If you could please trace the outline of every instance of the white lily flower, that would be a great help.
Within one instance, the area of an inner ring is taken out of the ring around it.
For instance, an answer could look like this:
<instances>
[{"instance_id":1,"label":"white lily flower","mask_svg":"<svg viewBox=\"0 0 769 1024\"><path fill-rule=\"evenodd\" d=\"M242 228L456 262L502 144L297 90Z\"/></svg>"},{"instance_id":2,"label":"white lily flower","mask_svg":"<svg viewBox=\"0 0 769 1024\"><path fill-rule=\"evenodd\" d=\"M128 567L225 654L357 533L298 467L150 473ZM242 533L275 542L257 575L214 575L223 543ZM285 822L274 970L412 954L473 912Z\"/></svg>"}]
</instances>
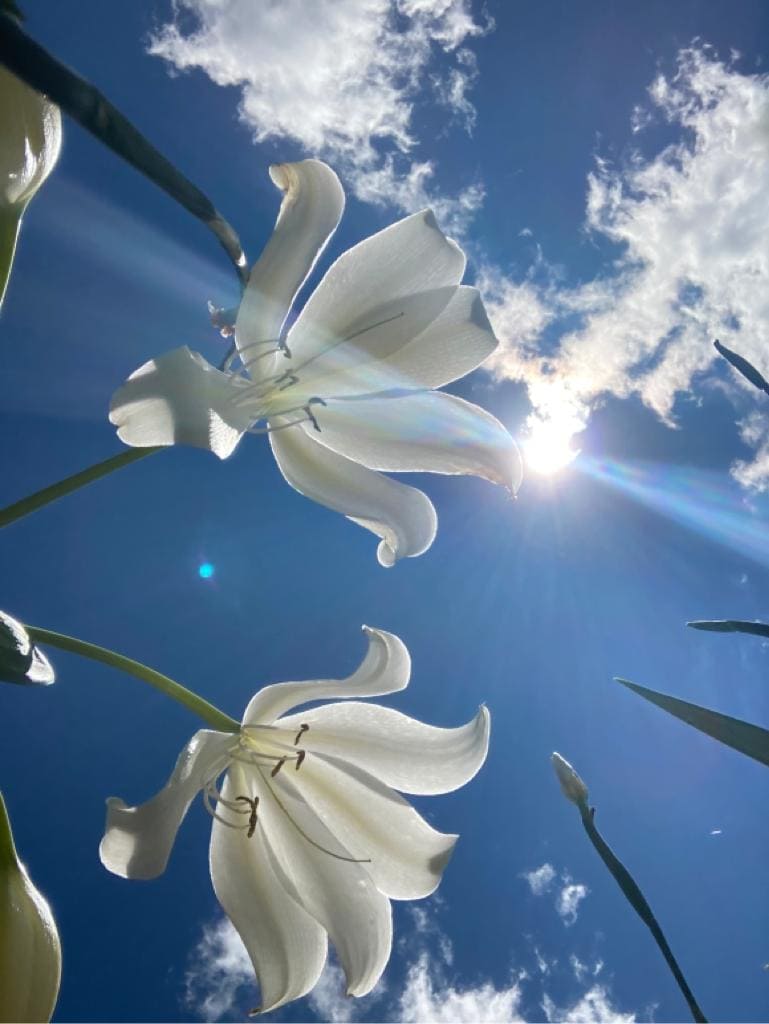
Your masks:
<instances>
[{"instance_id":1,"label":"white lily flower","mask_svg":"<svg viewBox=\"0 0 769 1024\"><path fill-rule=\"evenodd\" d=\"M31 880L26 869L18 857L4 800L0 793L0 1022L38 1022L50 1020L58 997L61 973L61 946L55 920L49 905Z\"/></svg>"},{"instance_id":2,"label":"white lily flower","mask_svg":"<svg viewBox=\"0 0 769 1024\"><path fill-rule=\"evenodd\" d=\"M486 759L490 717L484 706L469 724L455 729L433 728L389 708L350 700L287 715L295 706L321 699L377 696L405 689L410 677L410 657L404 644L393 634L364 627L370 645L361 666L347 679L282 683L265 687L250 700L238 734L201 730L186 745L166 786L145 805L130 808L116 798L109 799L105 834L100 847L101 860L110 871L127 878L155 878L164 871L179 827L190 804L199 791L213 818L209 866L216 896L245 944L261 989L262 1011L308 994L321 975L330 938L346 973L348 995L361 996L372 990L387 964L392 946L391 899L419 899L435 891L458 837L435 831L396 790L413 794L436 794L454 791L474 776Z\"/></svg>"},{"instance_id":3,"label":"white lily flower","mask_svg":"<svg viewBox=\"0 0 769 1024\"><path fill-rule=\"evenodd\" d=\"M14 255L17 237L22 217L28 203L51 172L60 152L62 132L59 108L19 79L4 67L0 65L0 304L3 298Z\"/></svg>"},{"instance_id":4,"label":"white lily flower","mask_svg":"<svg viewBox=\"0 0 769 1024\"><path fill-rule=\"evenodd\" d=\"M461 248L442 233L429 209L405 218L349 249L332 265L284 337L284 329L294 299L341 218L345 196L335 172L318 160L271 167L272 180L285 193L273 235L252 271L234 326L240 371L219 371L185 346L142 365L113 396L109 415L124 443L137 447L186 443L214 451L222 459L231 454L244 432L269 433L273 453L286 480L299 492L341 513L380 536L379 562L390 567L400 557L422 554L434 540L437 522L433 505L421 491L390 479L380 472L423 471L480 476L517 491L523 467L514 441L495 417L461 398L434 390L473 371L497 346L477 289L460 285L466 262Z\"/></svg>"}]
</instances>

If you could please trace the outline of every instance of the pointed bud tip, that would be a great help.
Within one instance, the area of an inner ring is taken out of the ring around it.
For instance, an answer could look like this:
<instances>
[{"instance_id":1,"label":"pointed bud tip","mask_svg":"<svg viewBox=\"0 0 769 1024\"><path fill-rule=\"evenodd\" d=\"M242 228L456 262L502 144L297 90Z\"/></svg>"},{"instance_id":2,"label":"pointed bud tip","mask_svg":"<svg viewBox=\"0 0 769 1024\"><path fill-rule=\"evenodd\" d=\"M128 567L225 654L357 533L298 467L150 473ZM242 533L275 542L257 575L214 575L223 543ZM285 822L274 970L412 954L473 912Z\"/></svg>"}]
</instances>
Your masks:
<instances>
[{"instance_id":1,"label":"pointed bud tip","mask_svg":"<svg viewBox=\"0 0 769 1024\"><path fill-rule=\"evenodd\" d=\"M588 790L584 782L569 762L558 753L554 751L551 756L551 761L564 795L570 801L578 805L586 803L588 798Z\"/></svg>"}]
</instances>

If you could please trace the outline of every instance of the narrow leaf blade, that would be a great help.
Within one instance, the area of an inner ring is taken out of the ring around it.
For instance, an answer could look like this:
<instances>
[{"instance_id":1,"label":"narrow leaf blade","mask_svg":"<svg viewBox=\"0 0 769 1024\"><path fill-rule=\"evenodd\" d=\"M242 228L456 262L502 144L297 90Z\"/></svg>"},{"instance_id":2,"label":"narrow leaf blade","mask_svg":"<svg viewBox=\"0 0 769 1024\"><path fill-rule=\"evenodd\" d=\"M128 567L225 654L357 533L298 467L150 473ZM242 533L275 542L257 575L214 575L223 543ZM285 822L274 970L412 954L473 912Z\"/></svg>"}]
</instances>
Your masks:
<instances>
[{"instance_id":1,"label":"narrow leaf blade","mask_svg":"<svg viewBox=\"0 0 769 1024\"><path fill-rule=\"evenodd\" d=\"M718 632L739 632L769 638L769 625L759 622L747 620L697 620L688 622L687 626L698 630Z\"/></svg>"},{"instance_id":2,"label":"narrow leaf blade","mask_svg":"<svg viewBox=\"0 0 769 1024\"><path fill-rule=\"evenodd\" d=\"M769 394L769 384L759 371L746 359L723 345L720 341L717 340L713 343L717 351L743 376L754 386L765 393Z\"/></svg>"},{"instance_id":3,"label":"narrow leaf blade","mask_svg":"<svg viewBox=\"0 0 769 1024\"><path fill-rule=\"evenodd\" d=\"M702 732L765 765L769 766L769 731L760 727L641 686L617 677L616 681L640 696Z\"/></svg>"}]
</instances>

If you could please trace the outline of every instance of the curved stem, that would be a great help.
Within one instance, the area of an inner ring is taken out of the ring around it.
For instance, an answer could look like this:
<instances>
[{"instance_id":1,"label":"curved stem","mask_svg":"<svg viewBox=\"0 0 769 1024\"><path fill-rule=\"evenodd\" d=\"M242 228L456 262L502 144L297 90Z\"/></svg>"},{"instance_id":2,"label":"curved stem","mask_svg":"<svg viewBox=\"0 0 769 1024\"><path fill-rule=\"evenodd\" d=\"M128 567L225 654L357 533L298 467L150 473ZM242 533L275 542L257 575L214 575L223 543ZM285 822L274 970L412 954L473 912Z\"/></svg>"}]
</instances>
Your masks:
<instances>
[{"instance_id":1,"label":"curved stem","mask_svg":"<svg viewBox=\"0 0 769 1024\"><path fill-rule=\"evenodd\" d=\"M149 684L186 707L217 731L236 733L240 731L240 723L179 683L141 663L105 648L65 635L36 627L24 625L32 641L50 645L123 671Z\"/></svg>"},{"instance_id":2,"label":"curved stem","mask_svg":"<svg viewBox=\"0 0 769 1024\"><path fill-rule=\"evenodd\" d=\"M246 260L237 234L204 194L166 159L99 90L60 62L29 36L9 14L0 12L0 61L19 78L38 91L45 94L72 118L169 195L210 229L226 252L243 288L248 278Z\"/></svg>"},{"instance_id":3,"label":"curved stem","mask_svg":"<svg viewBox=\"0 0 769 1024\"><path fill-rule=\"evenodd\" d=\"M40 508L112 472L161 450L161 446L153 447L128 449L43 489L0 510L0 529L34 512Z\"/></svg>"},{"instance_id":4,"label":"curved stem","mask_svg":"<svg viewBox=\"0 0 769 1024\"><path fill-rule=\"evenodd\" d=\"M623 864L616 856L598 831L594 823L595 808L589 808L583 799L578 805L583 825L594 847L619 885L627 899L651 932L671 971L688 1005L693 1018L699 1024L707 1024L707 1019L700 1008L650 907L637 884Z\"/></svg>"}]
</instances>

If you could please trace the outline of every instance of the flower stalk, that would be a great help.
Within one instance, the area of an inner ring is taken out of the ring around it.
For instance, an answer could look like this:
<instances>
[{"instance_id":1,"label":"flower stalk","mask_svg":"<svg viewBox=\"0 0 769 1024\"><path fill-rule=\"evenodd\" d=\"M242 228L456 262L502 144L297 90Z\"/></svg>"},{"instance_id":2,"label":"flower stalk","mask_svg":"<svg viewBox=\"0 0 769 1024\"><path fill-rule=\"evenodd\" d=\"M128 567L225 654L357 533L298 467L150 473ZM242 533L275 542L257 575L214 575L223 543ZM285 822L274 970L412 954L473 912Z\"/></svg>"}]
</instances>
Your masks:
<instances>
[{"instance_id":1,"label":"flower stalk","mask_svg":"<svg viewBox=\"0 0 769 1024\"><path fill-rule=\"evenodd\" d=\"M0 528L5 527L49 504L113 472L156 452L161 451L160 446L141 449L128 449L44 488L0 510Z\"/></svg>"},{"instance_id":2,"label":"flower stalk","mask_svg":"<svg viewBox=\"0 0 769 1024\"><path fill-rule=\"evenodd\" d=\"M29 86L47 96L72 118L114 152L153 182L206 226L215 236L231 261L241 285L245 285L248 275L246 259L236 232L216 209L208 198L147 140L125 116L95 87L56 59L26 33L11 15L0 12L0 62Z\"/></svg>"},{"instance_id":3,"label":"flower stalk","mask_svg":"<svg viewBox=\"0 0 769 1024\"><path fill-rule=\"evenodd\" d=\"M227 733L239 733L241 724L206 700L170 678L139 662L103 647L62 634L27 625L25 630L34 642L44 643L101 663L124 672L147 683L190 710L214 729Z\"/></svg>"},{"instance_id":4,"label":"flower stalk","mask_svg":"<svg viewBox=\"0 0 769 1024\"><path fill-rule=\"evenodd\" d=\"M668 943L662 930L641 890L625 866L616 856L594 824L595 808L588 805L588 791L583 781L569 763L558 754L552 754L552 761L564 794L578 808L583 826L592 844L619 886L627 900L651 932L686 1001L693 1018L699 1024L707 1024L707 1020L699 1006Z\"/></svg>"}]
</instances>

